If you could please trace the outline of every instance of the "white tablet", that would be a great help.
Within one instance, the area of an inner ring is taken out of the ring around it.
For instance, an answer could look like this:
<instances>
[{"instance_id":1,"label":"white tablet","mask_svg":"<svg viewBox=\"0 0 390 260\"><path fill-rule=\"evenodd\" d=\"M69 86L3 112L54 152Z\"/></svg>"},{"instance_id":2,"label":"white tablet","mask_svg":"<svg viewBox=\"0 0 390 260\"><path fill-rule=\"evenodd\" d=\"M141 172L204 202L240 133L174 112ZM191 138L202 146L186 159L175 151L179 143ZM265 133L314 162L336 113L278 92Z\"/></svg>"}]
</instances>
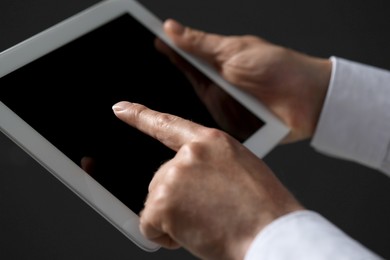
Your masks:
<instances>
[{"instance_id":1,"label":"white tablet","mask_svg":"<svg viewBox=\"0 0 390 260\"><path fill-rule=\"evenodd\" d=\"M139 247L149 252L158 250L159 246L144 238L139 231L139 214L147 193L147 187L154 173L163 162L174 156L173 152L155 140L128 126L114 116L111 108L115 103L124 100L141 103L153 109L181 116L207 126L221 128L215 116L200 98L187 77L166 56L156 49L154 42L157 37L188 62L188 66L226 94L238 109L230 110L236 114L232 125L242 127L249 124L252 130L236 137L260 157L264 157L290 130L260 103L223 80L218 73L193 57L177 49L162 32L162 21L137 2L132 0L109 0L101 2L74 16L0 53L0 130L34 158L59 180L99 213ZM94 158L94 170L91 176L81 169L80 161L85 156ZM227 111L232 107L227 105L218 108ZM221 103L212 101L214 108Z\"/></svg>"}]
</instances>

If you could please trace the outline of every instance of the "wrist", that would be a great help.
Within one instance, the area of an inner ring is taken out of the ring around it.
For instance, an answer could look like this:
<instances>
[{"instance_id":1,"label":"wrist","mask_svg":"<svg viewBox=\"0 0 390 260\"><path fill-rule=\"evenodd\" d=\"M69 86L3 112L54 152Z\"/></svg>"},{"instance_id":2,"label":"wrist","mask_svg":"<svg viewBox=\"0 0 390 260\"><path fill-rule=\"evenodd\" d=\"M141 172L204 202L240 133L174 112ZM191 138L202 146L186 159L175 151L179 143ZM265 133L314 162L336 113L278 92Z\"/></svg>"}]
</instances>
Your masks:
<instances>
[{"instance_id":1,"label":"wrist","mask_svg":"<svg viewBox=\"0 0 390 260\"><path fill-rule=\"evenodd\" d=\"M312 138L316 129L328 89L332 70L332 65L331 60L307 55L302 53L290 50L288 53L290 62L287 62L291 74L285 80L286 84L290 84L290 88L293 89L292 93L287 98L287 109L286 116L284 116L286 124L291 127L292 131L290 135L282 142L287 143Z\"/></svg>"}]
</instances>

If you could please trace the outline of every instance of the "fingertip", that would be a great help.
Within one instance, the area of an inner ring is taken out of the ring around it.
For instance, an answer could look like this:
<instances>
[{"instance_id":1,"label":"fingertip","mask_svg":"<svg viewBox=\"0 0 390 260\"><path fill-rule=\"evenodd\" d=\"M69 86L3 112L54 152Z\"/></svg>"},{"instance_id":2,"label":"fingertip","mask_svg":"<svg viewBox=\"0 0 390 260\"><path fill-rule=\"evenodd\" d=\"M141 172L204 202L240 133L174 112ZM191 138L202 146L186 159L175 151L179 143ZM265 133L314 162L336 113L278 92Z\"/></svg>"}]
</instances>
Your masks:
<instances>
[{"instance_id":1,"label":"fingertip","mask_svg":"<svg viewBox=\"0 0 390 260\"><path fill-rule=\"evenodd\" d=\"M164 22L163 26L165 31L173 34L179 36L183 34L185 30L185 26L184 26L180 23L177 21L173 19L168 19Z\"/></svg>"},{"instance_id":2,"label":"fingertip","mask_svg":"<svg viewBox=\"0 0 390 260\"><path fill-rule=\"evenodd\" d=\"M211 64L215 64L217 62L216 57L220 52L218 51L221 47L221 43L225 38L220 35L216 34L208 33L202 30L197 29L189 26L185 26L173 19L166 19L163 25L164 29L167 36L172 40L175 45L184 50L192 54L205 60Z\"/></svg>"},{"instance_id":3,"label":"fingertip","mask_svg":"<svg viewBox=\"0 0 390 260\"><path fill-rule=\"evenodd\" d=\"M131 103L127 101L121 101L117 103L112 106L112 108L115 113L119 113L124 111L127 110L127 109Z\"/></svg>"}]
</instances>

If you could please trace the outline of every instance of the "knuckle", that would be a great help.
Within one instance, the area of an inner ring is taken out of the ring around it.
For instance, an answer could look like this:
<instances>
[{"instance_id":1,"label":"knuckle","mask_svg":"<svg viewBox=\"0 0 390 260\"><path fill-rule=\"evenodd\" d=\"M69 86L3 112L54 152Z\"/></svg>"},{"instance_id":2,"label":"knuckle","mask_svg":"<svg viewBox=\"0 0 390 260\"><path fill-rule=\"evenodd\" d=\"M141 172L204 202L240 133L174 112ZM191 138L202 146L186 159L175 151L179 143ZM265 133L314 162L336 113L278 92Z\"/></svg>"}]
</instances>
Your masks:
<instances>
[{"instance_id":1,"label":"knuckle","mask_svg":"<svg viewBox=\"0 0 390 260\"><path fill-rule=\"evenodd\" d=\"M155 138L160 141L164 141L164 139L168 138L167 134L171 133L170 132L169 130L171 126L174 122L178 120L179 119L175 116L169 114L163 113L159 113L161 114L156 115L154 122L154 127L157 129L162 129L162 131L160 131L156 132L156 134Z\"/></svg>"},{"instance_id":2,"label":"knuckle","mask_svg":"<svg viewBox=\"0 0 390 260\"><path fill-rule=\"evenodd\" d=\"M206 33L203 31L196 30L190 29L187 28L185 35L186 35L187 41L191 43L191 48L194 49L200 46L204 43L206 37Z\"/></svg>"},{"instance_id":3,"label":"knuckle","mask_svg":"<svg viewBox=\"0 0 390 260\"><path fill-rule=\"evenodd\" d=\"M194 164L205 159L210 153L210 146L217 146L222 149L229 150L233 151L235 146L235 140L231 136L224 132L220 130L213 128L204 128L201 135L194 141L183 144L180 151L181 153L181 167L193 167ZM183 171L187 169L181 169Z\"/></svg>"},{"instance_id":4,"label":"knuckle","mask_svg":"<svg viewBox=\"0 0 390 260\"><path fill-rule=\"evenodd\" d=\"M214 140L220 142L225 142L229 140L230 139L227 133L224 132L214 128L207 128L203 130L203 135L205 139L210 141Z\"/></svg>"},{"instance_id":5,"label":"knuckle","mask_svg":"<svg viewBox=\"0 0 390 260\"><path fill-rule=\"evenodd\" d=\"M146 106L145 106L141 104L133 104L133 109L134 107L133 113L129 116L133 116L136 120L139 120L145 112L147 110Z\"/></svg>"},{"instance_id":6,"label":"knuckle","mask_svg":"<svg viewBox=\"0 0 390 260\"><path fill-rule=\"evenodd\" d=\"M174 121L175 121L175 116L169 114L163 113L159 113L161 114L156 115L154 123L158 128L169 128L170 124Z\"/></svg>"}]
</instances>

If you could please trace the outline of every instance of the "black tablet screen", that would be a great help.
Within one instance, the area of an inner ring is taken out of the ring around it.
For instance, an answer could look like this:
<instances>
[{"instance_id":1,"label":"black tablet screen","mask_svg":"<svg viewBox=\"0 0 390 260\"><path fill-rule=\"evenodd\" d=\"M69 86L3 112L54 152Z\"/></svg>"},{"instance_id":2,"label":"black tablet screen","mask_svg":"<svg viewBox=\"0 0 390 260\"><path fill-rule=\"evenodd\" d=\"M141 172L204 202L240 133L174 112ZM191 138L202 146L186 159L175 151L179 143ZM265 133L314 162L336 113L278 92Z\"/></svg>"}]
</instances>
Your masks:
<instances>
[{"instance_id":1,"label":"black tablet screen","mask_svg":"<svg viewBox=\"0 0 390 260\"><path fill-rule=\"evenodd\" d=\"M142 208L147 192L147 187L154 173L162 163L174 156L174 152L153 139L132 128L116 118L111 108L116 102L125 100L144 104L152 109L177 115L211 127L219 127L204 104L198 97L187 78L166 56L156 50L154 35L128 14L124 14L106 24L5 76L0 79L1 92L0 97L4 103L78 165L83 157L87 156L93 158L95 167L91 175L108 190L137 214ZM252 131L257 130L263 123L256 118ZM248 123L241 120L235 125L240 127Z\"/></svg>"}]
</instances>

